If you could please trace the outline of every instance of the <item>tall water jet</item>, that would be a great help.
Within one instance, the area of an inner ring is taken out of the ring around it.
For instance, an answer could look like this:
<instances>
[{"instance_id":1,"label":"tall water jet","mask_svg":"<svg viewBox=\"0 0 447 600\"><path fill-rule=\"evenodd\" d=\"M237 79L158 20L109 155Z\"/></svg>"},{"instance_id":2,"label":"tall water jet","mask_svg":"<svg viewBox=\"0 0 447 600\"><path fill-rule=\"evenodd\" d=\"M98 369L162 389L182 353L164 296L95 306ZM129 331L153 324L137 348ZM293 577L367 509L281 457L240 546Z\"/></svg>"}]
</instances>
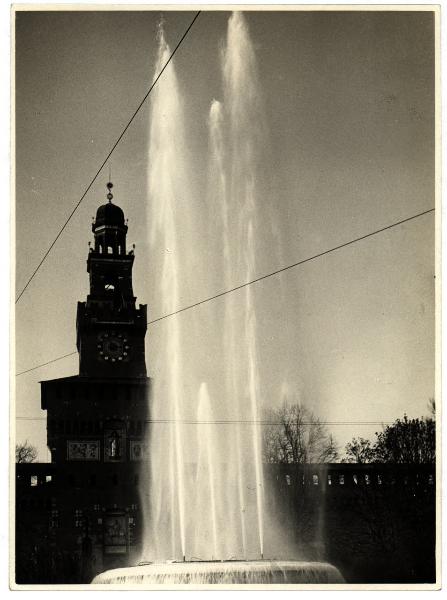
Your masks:
<instances>
[{"instance_id":1,"label":"tall water jet","mask_svg":"<svg viewBox=\"0 0 447 600\"><path fill-rule=\"evenodd\" d=\"M245 19L242 12L234 12L228 22L227 41L223 54L223 72L225 96L224 102L229 122L228 152L230 159L230 200L234 212L238 217L237 256L231 257L232 264L241 265L239 272L233 268L231 273L226 269L227 276L238 276L236 281L251 280L256 272L256 241L255 236L256 186L256 157L255 148L259 147L258 136L262 126L262 112L260 108L260 88L258 80L256 59ZM239 378L236 396L242 399L248 396L249 400L248 420L252 422L252 455L255 468L256 500L260 555L264 553L264 510L263 501L264 489L259 422L260 416L259 375L257 365L257 338L254 303L251 290L248 286L245 291L245 315L243 332L238 331L239 339L237 344L245 355L241 357L241 364L247 365L248 382L244 373ZM236 342L234 337L228 342L232 347L230 351L233 356ZM233 322L232 305L228 313L228 318ZM227 238L224 242L224 247L230 246ZM224 238L229 233L224 230Z\"/></svg>"},{"instance_id":2,"label":"tall water jet","mask_svg":"<svg viewBox=\"0 0 447 600\"><path fill-rule=\"evenodd\" d=\"M236 323L234 316L236 312L236 299L231 295L226 298L222 339L223 351L226 369L225 388L229 418L235 419L232 435L234 442L229 449L228 459L229 467L232 471L231 476L236 478L235 485L226 487L225 492L228 507L232 505L235 510L229 512L232 518L232 531L240 533L243 559L247 557L247 537L245 517L245 499L243 467L243 454L241 446L241 424L236 420L242 420L241 393L239 382L239 371L243 357L238 354ZM238 273L235 268L237 264L237 255L233 249L230 224L232 216L237 213L237 208L231 201L231 197L228 193L228 180L231 188L231 170L228 174L228 158L230 151L228 140L225 136L225 119L223 103L213 99L210 109L209 119L210 151L210 176L212 180L212 199L219 207L218 214L222 223L222 235L223 277L225 288L231 288L237 280ZM236 212L232 215L232 209Z\"/></svg>"},{"instance_id":3,"label":"tall water jet","mask_svg":"<svg viewBox=\"0 0 447 600\"><path fill-rule=\"evenodd\" d=\"M227 297L222 334L223 355L226 374L225 403L215 403L203 384L197 395L181 393L182 369L180 358L181 334L177 318L170 319L164 332L162 352L158 353L159 359L165 361L166 378L155 379L153 417L163 416L162 405L169 407L169 426L172 435L166 440L168 459L160 449L164 446L158 431L152 437L152 502L149 508L152 520L157 523L155 535L145 551L144 559L197 557L209 558L211 553L217 558L260 558L264 551L263 481L259 421L259 376L257 362L255 307L251 289L244 293ZM254 54L243 17L236 13L229 20L227 42L223 55L223 81L226 91L223 103L212 101L209 119L210 147L210 171L214 179L214 199L221 207L224 284L226 288L252 277L256 271L255 199L256 159L254 149L257 143L256 133L259 129L255 98L259 95ZM154 207L156 247L168 247L172 250L163 257L161 275L164 312L174 312L179 306L179 237L177 228L186 226L179 218L178 197L184 197L188 185L187 178L178 177L185 159L184 127L178 84L170 64L168 77L158 89L152 103L150 155L150 199ZM195 415L198 423L188 421L189 427L197 427L196 435L183 435L185 415ZM168 51L162 31L160 35L159 68ZM168 530L174 542L169 554L163 539ZM180 538L181 552L175 545L176 534ZM221 419L221 427L214 427L212 422ZM168 507L169 516L161 514Z\"/></svg>"},{"instance_id":4,"label":"tall water jet","mask_svg":"<svg viewBox=\"0 0 447 600\"><path fill-rule=\"evenodd\" d=\"M265 504L260 420L261 391L258 356L255 292L249 287L225 297L225 310L221 329L225 387L223 398L215 399L210 387L203 383L196 392L184 390L181 317L175 316L163 321L163 332L156 356L160 366L152 364L154 379L151 409L152 421L164 421L152 427L150 450L150 492L146 512L147 532L142 558L151 561L174 559L259 559L265 555ZM221 61L224 96L222 101L212 100L209 116L209 189L221 226L219 249L224 289L257 276L258 193L257 186L259 153L263 124L256 59L243 13L233 13L228 22L227 37ZM158 263L162 314L169 314L180 308L184 282L180 275L191 266L187 263L188 246L194 246L188 219L197 226L200 221L191 203L183 102L174 64L171 60L152 95L149 153L149 221L153 254ZM161 27L156 72L157 74L171 55Z\"/></svg>"},{"instance_id":5,"label":"tall water jet","mask_svg":"<svg viewBox=\"0 0 447 600\"><path fill-rule=\"evenodd\" d=\"M218 531L217 494L221 493L217 478L217 472L220 466L215 431L215 426L212 422L213 416L211 408L209 395L206 383L202 383L200 387L197 414L197 420L200 425L197 429L197 444L198 452L197 456L196 493L196 514L203 516L197 524L195 529L211 527L212 544L209 549L211 560L222 556L218 542Z\"/></svg>"},{"instance_id":6,"label":"tall water jet","mask_svg":"<svg viewBox=\"0 0 447 600\"><path fill-rule=\"evenodd\" d=\"M181 250L178 223L175 217L185 193L186 169L185 165L186 149L182 101L174 64L172 60L154 90L152 96L149 143L149 166L148 189L152 208L150 215L151 245L154 253L162 252L160 277L161 309L164 314L175 311L179 306L179 269ZM186 501L182 427L183 411L181 392L182 364L180 352L181 333L179 319L172 318L167 321L162 347L158 348L158 359L163 362L165 378L154 378L154 390L151 411L152 419L163 418L169 422L167 435L159 429L151 436L152 442L150 455L151 465L151 481L150 504L147 510L155 527L155 536L148 541L143 553L164 558L176 556L179 552L176 541L180 542L180 554L185 557L186 549L185 503ZM170 57L170 49L166 42L162 25L160 25L158 36L159 45L155 74L159 73ZM168 456L154 450L158 447L166 448ZM160 534L161 530L171 541L173 548ZM171 502L170 511L166 511L166 501Z\"/></svg>"}]
</instances>

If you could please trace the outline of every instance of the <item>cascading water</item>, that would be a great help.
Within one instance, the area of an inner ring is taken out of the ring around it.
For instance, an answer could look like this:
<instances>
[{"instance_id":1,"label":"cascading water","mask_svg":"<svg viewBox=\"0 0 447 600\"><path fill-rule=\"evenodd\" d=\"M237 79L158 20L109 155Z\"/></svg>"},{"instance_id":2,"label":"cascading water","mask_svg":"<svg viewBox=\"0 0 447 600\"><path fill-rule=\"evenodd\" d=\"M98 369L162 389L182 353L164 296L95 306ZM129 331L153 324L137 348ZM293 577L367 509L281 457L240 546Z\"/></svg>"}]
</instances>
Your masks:
<instances>
[{"instance_id":1,"label":"cascading water","mask_svg":"<svg viewBox=\"0 0 447 600\"><path fill-rule=\"evenodd\" d=\"M211 562L146 565L128 569L116 569L102 573L93 580L92 584L123 584L140 586L145 584L152 585L193 584L197 585L210 584L288 584L293 583L316 584L342 584L344 580L337 568L326 563L314 562L282 561L253 561L247 562Z\"/></svg>"},{"instance_id":2,"label":"cascading water","mask_svg":"<svg viewBox=\"0 0 447 600\"><path fill-rule=\"evenodd\" d=\"M213 418L209 396L206 384L202 383L199 393L199 400L197 414L197 419L204 426L197 429L197 445L196 500L197 513L203 516L196 524L196 533L200 528L205 529L210 540L209 556L212 560L223 554L219 546L219 532L223 524L220 520L222 515L218 514L217 497L218 487L216 479L219 469L219 458L215 442L216 437L215 426L212 422Z\"/></svg>"},{"instance_id":3,"label":"cascading water","mask_svg":"<svg viewBox=\"0 0 447 600\"><path fill-rule=\"evenodd\" d=\"M151 470L151 491L146 512L150 514L150 549L153 556L164 559L186 554L185 493L185 465L183 451L183 400L181 392L182 372L182 363L180 350L181 336L180 322L174 318L167 321L163 347L158 349L159 359L165 363L165 379L155 379L153 394L154 400L150 407L152 419L167 418L171 424L167 431L159 429L153 434L154 447L163 449L163 457L152 447L150 452ZM164 73L163 79L154 90L151 113L149 160L149 194L154 208L151 212L151 246L162 249L160 281L161 285L162 311L171 313L179 307L179 265L180 243L175 215L179 198L185 198L186 156L183 109L174 66L172 62ZM163 30L160 25L159 36L159 46L156 73L160 71L170 56L170 50L166 42Z\"/></svg>"},{"instance_id":4,"label":"cascading water","mask_svg":"<svg viewBox=\"0 0 447 600\"><path fill-rule=\"evenodd\" d=\"M162 347L157 349L158 360L164 361L164 378L154 378L151 406L151 418L168 420L167 430L152 430L150 451L151 469L143 560L187 559L193 557L222 559L262 557L264 549L264 497L259 420L259 377L257 363L255 307L251 290L247 288L238 298L226 297L222 342L226 375L225 406L217 409L205 383L191 398L182 391L181 322L177 317L169 318L164 331ZM259 113L254 109L259 95L254 54L242 13L234 13L228 22L227 45L222 56L223 83L225 91L224 102L213 101L209 115L210 159L209 171L213 174L213 197L219 203L222 220L223 280L226 288L253 277L256 271L255 202L256 157L255 152ZM184 112L173 60L157 85L152 98L149 156L149 193L151 205L151 240L154 250L163 249L160 274L163 311L169 314L180 307L180 271L184 255L182 251L184 220L179 220L180 202L187 203L186 150ZM157 73L169 56L169 47L160 28ZM242 315L242 327L236 328L234 316L237 303ZM196 417L197 424L185 424L185 415ZM234 219L237 219L236 240L232 239ZM197 441L196 445L189 443L194 436ZM225 423L212 425L217 419Z\"/></svg>"},{"instance_id":5,"label":"cascading water","mask_svg":"<svg viewBox=\"0 0 447 600\"><path fill-rule=\"evenodd\" d=\"M256 272L256 241L253 234L256 202L256 160L257 134L261 128L262 116L259 105L260 91L257 75L257 64L246 24L242 13L234 12L228 21L227 42L223 54L223 75L225 92L222 118L217 121L222 128L227 117L227 175L220 178L229 183L223 206L224 217L223 242L226 263L224 268L226 288L232 287L235 281L250 281ZM264 508L263 504L264 488L259 425L260 415L259 374L257 368L257 337L253 297L249 286L245 292L243 329L236 332L234 325L234 303L239 299L232 297L228 298L224 329L230 333L225 340L225 357L238 357L238 362L229 365L232 382L226 394L236 399L235 414L249 422L252 447L244 455L240 446L241 430L237 430L237 464L241 465L245 457L251 456L254 466L259 552L262 558L264 550ZM236 215L238 231L235 252L231 253L229 215ZM243 482L239 476L240 501L243 502ZM237 378L237 364L246 366ZM217 127L211 127L211 133L217 132ZM223 174L226 165L220 161ZM218 132L218 139L222 136L222 132Z\"/></svg>"}]
</instances>

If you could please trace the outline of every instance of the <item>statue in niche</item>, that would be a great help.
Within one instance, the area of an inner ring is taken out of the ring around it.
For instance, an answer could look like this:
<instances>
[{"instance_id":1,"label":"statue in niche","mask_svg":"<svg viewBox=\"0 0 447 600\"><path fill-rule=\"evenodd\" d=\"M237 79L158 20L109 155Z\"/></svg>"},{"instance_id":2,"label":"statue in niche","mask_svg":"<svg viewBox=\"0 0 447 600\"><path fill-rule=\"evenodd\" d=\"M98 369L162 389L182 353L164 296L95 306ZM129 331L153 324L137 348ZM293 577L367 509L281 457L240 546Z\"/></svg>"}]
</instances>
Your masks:
<instances>
[{"instance_id":1,"label":"statue in niche","mask_svg":"<svg viewBox=\"0 0 447 600\"><path fill-rule=\"evenodd\" d=\"M111 434L109 438L109 454L110 458L115 459L121 458L120 457L120 439L119 441L120 436L116 430L114 430Z\"/></svg>"}]
</instances>

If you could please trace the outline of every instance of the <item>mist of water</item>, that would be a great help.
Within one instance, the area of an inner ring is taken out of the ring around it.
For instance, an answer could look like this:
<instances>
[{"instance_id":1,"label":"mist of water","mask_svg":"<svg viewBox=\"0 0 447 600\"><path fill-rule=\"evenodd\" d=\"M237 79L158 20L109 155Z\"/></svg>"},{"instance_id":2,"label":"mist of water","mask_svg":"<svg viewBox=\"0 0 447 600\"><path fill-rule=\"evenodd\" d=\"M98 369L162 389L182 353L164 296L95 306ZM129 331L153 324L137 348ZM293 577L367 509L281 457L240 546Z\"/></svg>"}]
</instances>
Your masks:
<instances>
[{"instance_id":1,"label":"mist of water","mask_svg":"<svg viewBox=\"0 0 447 600\"><path fill-rule=\"evenodd\" d=\"M234 281L250 281L256 273L255 211L256 207L256 149L259 132L262 128L262 114L259 106L260 92L255 55L243 13L235 11L228 21L227 40L222 59L225 96L224 109L228 126L227 145L228 149L227 170L230 183L229 195L225 196L224 211L223 246L228 257L225 270L227 287L234 285ZM228 391L237 401L235 412L252 422L250 434L252 447L246 455L239 446L237 460L240 465L246 457L251 455L254 466L258 531L260 555L264 553L264 508L263 504L264 488L261 450L259 377L257 359L257 335L254 302L251 287L246 287L245 292L245 315L243 331L234 332L233 305L234 297L228 300L225 331L229 331L225 356L237 356L237 349L246 356L239 356L239 364L247 365L247 370L236 379L237 368L233 361L229 374L233 379ZM238 233L235 246L237 250L231 257L230 248L228 214L237 215ZM247 414L241 415L241 403L245 404L248 395ZM222 118L218 121L222 127ZM240 430L237 435L240 441Z\"/></svg>"},{"instance_id":2,"label":"mist of water","mask_svg":"<svg viewBox=\"0 0 447 600\"><path fill-rule=\"evenodd\" d=\"M143 560L190 559L254 559L264 556L265 518L264 481L262 465L260 419L260 378L258 364L256 309L253 291L248 287L235 294L226 295L221 340L225 381L225 405L217 405L205 381L193 394L182 389L182 336L181 321L177 316L166 320L162 345L157 350L158 359L164 362L163 377L155 378L150 409L151 417L167 419L166 429L158 427L152 431L150 439L150 475ZM221 54L222 79L224 94L222 101L213 100L208 117L209 133L209 173L217 215L222 225L220 244L222 283L225 289L256 277L257 231L256 217L258 152L263 124L255 54L243 13L235 12L229 17L226 44ZM194 244L194 240L183 239L184 223L179 219L180 203L188 197L187 156L183 99L172 60L152 96L149 156L149 192L151 208L151 238L153 251L160 257L160 287L164 314L180 308L180 270L183 262L182 243ZM169 48L162 29L159 36L158 72L169 56ZM193 415L193 421L185 424L185 415ZM197 215L192 214L191 221L201 222Z\"/></svg>"},{"instance_id":3,"label":"mist of water","mask_svg":"<svg viewBox=\"0 0 447 600\"><path fill-rule=\"evenodd\" d=\"M149 172L148 190L153 208L150 214L151 245L154 251L162 254L161 261L160 285L163 313L171 313L179 307L179 273L181 249L177 223L175 216L179 199L185 197L187 177L185 162L186 151L183 107L174 65L171 61L152 97L150 127ZM150 415L154 418L168 418L172 425L166 430L157 429L154 443L157 449L151 448L151 486L149 506L145 509L151 516L151 529L150 540L151 550L155 555L167 558L186 554L185 503L185 468L183 452L183 400L181 390L182 375L181 338L180 322L174 318L167 320L163 346L157 351L165 366L163 380L155 379ZM170 50L160 26L158 55L155 72L159 72L170 56ZM158 453L163 448L163 457Z\"/></svg>"}]
</instances>

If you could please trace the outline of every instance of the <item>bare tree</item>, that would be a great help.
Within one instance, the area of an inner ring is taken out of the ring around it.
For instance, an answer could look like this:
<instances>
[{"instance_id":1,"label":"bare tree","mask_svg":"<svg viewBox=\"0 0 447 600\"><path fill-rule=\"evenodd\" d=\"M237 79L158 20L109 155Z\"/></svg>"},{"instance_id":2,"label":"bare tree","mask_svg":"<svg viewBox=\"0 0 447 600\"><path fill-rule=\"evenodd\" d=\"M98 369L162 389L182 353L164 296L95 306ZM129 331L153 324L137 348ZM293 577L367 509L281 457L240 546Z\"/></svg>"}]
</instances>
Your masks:
<instances>
[{"instance_id":1,"label":"bare tree","mask_svg":"<svg viewBox=\"0 0 447 600\"><path fill-rule=\"evenodd\" d=\"M353 438L351 442L346 445L346 458L344 458L342 462L347 462L351 463L353 462L362 464L363 463L370 463L375 461L375 450L371 443L371 441L360 437L358 438Z\"/></svg>"},{"instance_id":2,"label":"bare tree","mask_svg":"<svg viewBox=\"0 0 447 600\"><path fill-rule=\"evenodd\" d=\"M25 442L20 444L16 444L15 451L16 463L30 463L35 461L38 454L37 449L33 446L26 440Z\"/></svg>"},{"instance_id":3,"label":"bare tree","mask_svg":"<svg viewBox=\"0 0 447 600\"><path fill-rule=\"evenodd\" d=\"M289 405L285 403L279 408L265 410L265 425L263 431L263 447L264 461L268 463L293 463L297 464L331 462L336 461L338 457L338 449L332 435L328 433L326 425L304 406L296 404Z\"/></svg>"}]
</instances>

